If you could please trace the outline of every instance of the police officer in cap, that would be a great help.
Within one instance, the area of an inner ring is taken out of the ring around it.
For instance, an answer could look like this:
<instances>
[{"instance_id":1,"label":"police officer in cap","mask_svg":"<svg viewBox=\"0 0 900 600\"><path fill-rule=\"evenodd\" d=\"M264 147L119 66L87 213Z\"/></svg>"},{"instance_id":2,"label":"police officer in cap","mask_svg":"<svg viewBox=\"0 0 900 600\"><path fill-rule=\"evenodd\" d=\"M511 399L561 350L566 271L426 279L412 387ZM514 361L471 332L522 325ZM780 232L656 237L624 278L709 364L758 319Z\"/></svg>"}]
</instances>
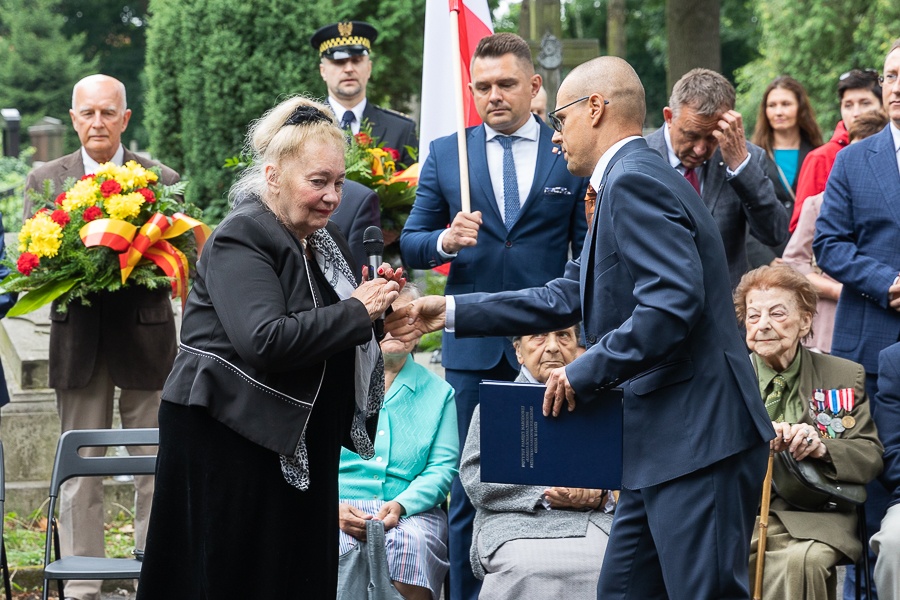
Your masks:
<instances>
[{"instance_id":1,"label":"police officer in cap","mask_svg":"<svg viewBox=\"0 0 900 600\"><path fill-rule=\"evenodd\" d=\"M322 27L311 37L310 44L321 54L320 73L328 88L328 101L342 125L354 134L359 132L361 124L366 120L371 126L371 134L380 143L400 151L400 162L407 167L414 162L405 147L418 148L418 143L413 120L397 112L382 108L366 100L366 89L371 73L372 65L369 56L372 44L377 36L377 30L370 24L358 21L345 21Z\"/></svg>"}]
</instances>

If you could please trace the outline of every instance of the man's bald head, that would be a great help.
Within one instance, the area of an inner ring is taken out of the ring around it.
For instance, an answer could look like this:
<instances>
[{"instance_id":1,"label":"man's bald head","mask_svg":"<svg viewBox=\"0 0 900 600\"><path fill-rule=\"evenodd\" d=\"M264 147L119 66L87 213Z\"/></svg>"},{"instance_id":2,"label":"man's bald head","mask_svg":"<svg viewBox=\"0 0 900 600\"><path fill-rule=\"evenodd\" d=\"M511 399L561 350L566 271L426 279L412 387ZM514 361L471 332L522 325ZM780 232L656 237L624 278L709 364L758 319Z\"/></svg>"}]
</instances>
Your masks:
<instances>
[{"instance_id":1,"label":"man's bald head","mask_svg":"<svg viewBox=\"0 0 900 600\"><path fill-rule=\"evenodd\" d=\"M615 108L610 115L618 117L621 123L635 125L642 129L646 113L645 92L639 77L630 64L621 58L612 56L602 56L581 64L570 72L560 89L561 93L564 87L573 97L581 97L596 93L602 94L605 99L615 102Z\"/></svg>"},{"instance_id":2,"label":"man's bald head","mask_svg":"<svg viewBox=\"0 0 900 600\"><path fill-rule=\"evenodd\" d=\"M557 97L557 109L549 115L557 131L553 138L554 143L559 144L567 161L567 167L572 174L579 176L590 176L603 153L619 141L628 137L641 135L645 113L644 89L637 74L627 62L617 57L599 57L576 67L561 84Z\"/></svg>"},{"instance_id":3,"label":"man's bald head","mask_svg":"<svg viewBox=\"0 0 900 600\"><path fill-rule=\"evenodd\" d=\"M119 80L101 73L83 78L73 88L72 108L70 114L73 125L86 152L92 159L101 164L112 159L120 147L122 134L126 129L132 112L127 107L125 87Z\"/></svg>"}]
</instances>

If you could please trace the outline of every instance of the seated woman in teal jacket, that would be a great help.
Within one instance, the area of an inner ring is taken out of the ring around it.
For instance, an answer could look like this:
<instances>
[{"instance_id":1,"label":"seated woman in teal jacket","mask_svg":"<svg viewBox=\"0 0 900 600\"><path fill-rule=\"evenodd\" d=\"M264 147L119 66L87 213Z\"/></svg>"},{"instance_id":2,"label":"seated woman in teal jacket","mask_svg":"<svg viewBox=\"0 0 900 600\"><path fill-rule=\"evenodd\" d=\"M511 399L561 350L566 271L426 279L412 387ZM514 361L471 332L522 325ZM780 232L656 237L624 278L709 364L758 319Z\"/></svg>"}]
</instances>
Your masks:
<instances>
[{"instance_id":1,"label":"seated woman in teal jacket","mask_svg":"<svg viewBox=\"0 0 900 600\"><path fill-rule=\"evenodd\" d=\"M350 451L342 451L339 481L340 507L340 552L343 557L356 543L356 539L365 539L366 521L376 517L384 522L388 567L393 584L404 598L411 600L437 599L449 566L447 544L447 514L438 506L445 501L457 471L459 447L455 401L451 386L412 359L411 354L418 340L406 343L393 339L389 333L381 343L385 366L385 401L379 414L374 458L366 461ZM413 285L407 284L393 306L396 311L421 295Z\"/></svg>"}]
</instances>

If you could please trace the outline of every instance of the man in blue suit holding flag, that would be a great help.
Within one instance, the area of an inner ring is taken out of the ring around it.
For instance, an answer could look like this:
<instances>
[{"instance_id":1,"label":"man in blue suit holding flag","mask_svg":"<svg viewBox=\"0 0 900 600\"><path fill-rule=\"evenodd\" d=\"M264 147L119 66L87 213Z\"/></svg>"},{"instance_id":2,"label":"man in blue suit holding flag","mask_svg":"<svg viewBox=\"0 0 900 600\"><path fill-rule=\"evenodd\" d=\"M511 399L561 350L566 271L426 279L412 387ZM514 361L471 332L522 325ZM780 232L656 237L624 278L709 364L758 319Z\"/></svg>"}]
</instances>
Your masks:
<instances>
[{"instance_id":1,"label":"man in blue suit holding flag","mask_svg":"<svg viewBox=\"0 0 900 600\"><path fill-rule=\"evenodd\" d=\"M541 86L541 77L535 74L529 47L521 37L503 32L483 38L473 54L470 89L483 124L466 130L471 212L461 210L460 175L456 134L433 141L422 169L415 203L399 241L404 262L411 268L431 268L450 262L446 293L495 292L539 286L563 274L567 258L579 255L586 231L583 202L588 181L570 174L564 159L551 142L553 130L531 114L529 105ZM444 332L442 358L447 380L456 391L460 439L464 441L478 396L478 383L484 379L513 381L519 367L511 343L502 336L463 340ZM450 521L451 599L476 599L480 583L471 573L469 550L474 512L457 478L451 492Z\"/></svg>"}]
</instances>

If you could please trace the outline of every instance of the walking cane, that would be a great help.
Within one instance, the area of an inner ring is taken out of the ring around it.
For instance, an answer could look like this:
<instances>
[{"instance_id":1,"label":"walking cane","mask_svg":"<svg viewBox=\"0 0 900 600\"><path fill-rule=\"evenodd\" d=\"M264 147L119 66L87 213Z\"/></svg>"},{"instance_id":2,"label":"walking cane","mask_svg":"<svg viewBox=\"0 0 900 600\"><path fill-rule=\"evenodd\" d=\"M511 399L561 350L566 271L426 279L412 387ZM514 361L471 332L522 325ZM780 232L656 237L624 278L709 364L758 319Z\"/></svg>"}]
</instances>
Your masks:
<instances>
[{"instance_id":1,"label":"walking cane","mask_svg":"<svg viewBox=\"0 0 900 600\"><path fill-rule=\"evenodd\" d=\"M763 485L761 503L757 557L753 600L762 600L762 584L764 569L766 539L770 506L771 486L773 471L774 450L770 449L768 460L767 470Z\"/></svg>"}]
</instances>

